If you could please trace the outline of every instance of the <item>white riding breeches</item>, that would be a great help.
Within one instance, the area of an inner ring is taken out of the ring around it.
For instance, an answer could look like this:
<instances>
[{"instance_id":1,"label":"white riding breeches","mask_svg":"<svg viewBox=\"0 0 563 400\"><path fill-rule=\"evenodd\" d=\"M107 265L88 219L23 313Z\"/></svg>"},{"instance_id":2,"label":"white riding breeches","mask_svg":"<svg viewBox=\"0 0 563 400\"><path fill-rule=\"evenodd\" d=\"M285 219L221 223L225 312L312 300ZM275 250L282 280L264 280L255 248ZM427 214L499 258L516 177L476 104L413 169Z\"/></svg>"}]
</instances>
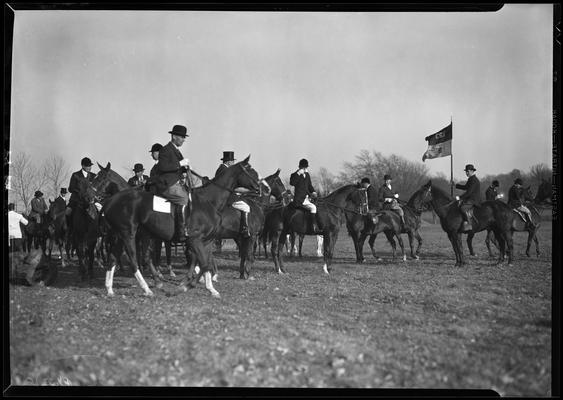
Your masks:
<instances>
[{"instance_id":1,"label":"white riding breeches","mask_svg":"<svg viewBox=\"0 0 563 400\"><path fill-rule=\"evenodd\" d=\"M310 211L312 214L316 214L317 210L316 205L310 202L309 197L310 196L306 196L304 201L303 202L303 207Z\"/></svg>"},{"instance_id":2,"label":"white riding breeches","mask_svg":"<svg viewBox=\"0 0 563 400\"><path fill-rule=\"evenodd\" d=\"M235 209L245 213L249 213L250 212L250 208L248 204L243 201L240 200L233 203L232 206Z\"/></svg>"}]
</instances>

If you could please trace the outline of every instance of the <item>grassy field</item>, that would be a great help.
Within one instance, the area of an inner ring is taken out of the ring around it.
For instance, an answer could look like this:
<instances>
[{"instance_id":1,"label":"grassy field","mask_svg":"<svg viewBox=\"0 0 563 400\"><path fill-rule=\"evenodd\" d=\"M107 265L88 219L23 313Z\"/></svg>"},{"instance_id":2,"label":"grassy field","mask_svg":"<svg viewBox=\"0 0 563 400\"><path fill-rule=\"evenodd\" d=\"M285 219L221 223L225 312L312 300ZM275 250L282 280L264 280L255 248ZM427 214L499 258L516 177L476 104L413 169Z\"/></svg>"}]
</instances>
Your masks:
<instances>
[{"instance_id":1,"label":"grassy field","mask_svg":"<svg viewBox=\"0 0 563 400\"><path fill-rule=\"evenodd\" d=\"M314 237L305 238L303 259L285 257L288 275L274 275L272 262L259 257L253 267L255 281L238 280L238 259L231 241L218 256L219 280L215 285L222 299L213 299L202 285L176 296L175 286L169 283L152 298L146 298L128 270L116 276L114 283L115 298L106 297L103 271L98 268L96 281L89 285L78 285L76 265L60 270L56 284L51 287L10 286L10 356L12 385L69 383L75 385L313 387L493 389L505 396L549 396L551 388L552 242L551 226L545 222L539 232L542 256L529 258L524 255L526 234L515 233L515 266L495 266L487 256L483 232L475 236L475 256L466 269L455 268L452 247L438 225L425 224L421 232L424 240L420 260L390 262L391 249L382 236L375 242L383 262L375 262L366 243L366 264L356 265L352 243L343 226L335 250L336 258L332 275L322 274L322 260L314 256L316 243ZM178 255L174 262L180 275L187 271L181 267L182 256Z\"/></svg>"}]
</instances>

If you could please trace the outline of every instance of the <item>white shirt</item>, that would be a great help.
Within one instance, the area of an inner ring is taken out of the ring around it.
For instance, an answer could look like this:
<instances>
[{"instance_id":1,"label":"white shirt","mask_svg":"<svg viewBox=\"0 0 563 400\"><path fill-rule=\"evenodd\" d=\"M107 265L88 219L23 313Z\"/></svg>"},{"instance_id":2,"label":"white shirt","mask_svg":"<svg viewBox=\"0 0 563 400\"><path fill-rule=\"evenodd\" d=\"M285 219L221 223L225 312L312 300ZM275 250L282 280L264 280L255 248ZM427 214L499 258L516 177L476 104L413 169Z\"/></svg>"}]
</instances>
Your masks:
<instances>
[{"instance_id":1,"label":"white shirt","mask_svg":"<svg viewBox=\"0 0 563 400\"><path fill-rule=\"evenodd\" d=\"M82 169L83 170L81 170L84 177L87 178L88 178L88 172Z\"/></svg>"},{"instance_id":2,"label":"white shirt","mask_svg":"<svg viewBox=\"0 0 563 400\"><path fill-rule=\"evenodd\" d=\"M19 223L23 223L24 225L28 225L28 220L20 214L12 210L8 212L8 238L22 239L22 235Z\"/></svg>"}]
</instances>

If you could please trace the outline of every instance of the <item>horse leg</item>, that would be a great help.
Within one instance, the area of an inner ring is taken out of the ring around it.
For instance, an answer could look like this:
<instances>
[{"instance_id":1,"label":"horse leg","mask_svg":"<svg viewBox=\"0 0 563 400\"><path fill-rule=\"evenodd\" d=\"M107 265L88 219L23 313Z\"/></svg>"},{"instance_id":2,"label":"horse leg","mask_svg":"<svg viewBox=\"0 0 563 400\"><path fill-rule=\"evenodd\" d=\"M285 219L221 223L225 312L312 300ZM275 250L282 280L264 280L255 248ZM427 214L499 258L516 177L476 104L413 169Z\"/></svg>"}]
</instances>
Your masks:
<instances>
[{"instance_id":1,"label":"horse leg","mask_svg":"<svg viewBox=\"0 0 563 400\"><path fill-rule=\"evenodd\" d=\"M143 264L148 266L154 281L155 285L158 289L162 289L163 285L162 281L164 278L161 272L157 269L152 261L154 257L152 257L154 250L154 242L148 237L143 237L140 239L140 243L142 246L142 251L141 255L143 259Z\"/></svg>"},{"instance_id":2,"label":"horse leg","mask_svg":"<svg viewBox=\"0 0 563 400\"><path fill-rule=\"evenodd\" d=\"M378 256L377 255L376 253L374 244L377 237L377 234L371 234L370 236L369 234L369 239L368 243L370 247L372 254L376 261L377 262L383 261L382 260L382 258ZM363 250L363 244L361 241L360 245ZM394 247L394 240L392 243Z\"/></svg>"},{"instance_id":3,"label":"horse leg","mask_svg":"<svg viewBox=\"0 0 563 400\"><path fill-rule=\"evenodd\" d=\"M536 253L537 257L540 257L540 252L539 241L537 235L537 229L534 231L533 240L535 244L536 249Z\"/></svg>"},{"instance_id":4,"label":"horse leg","mask_svg":"<svg viewBox=\"0 0 563 400\"><path fill-rule=\"evenodd\" d=\"M171 245L171 241L166 241L164 242L166 257L166 262L170 277L176 277L176 275L173 269L171 261L172 254ZM161 250L159 247L159 254Z\"/></svg>"},{"instance_id":5,"label":"horse leg","mask_svg":"<svg viewBox=\"0 0 563 400\"><path fill-rule=\"evenodd\" d=\"M470 255L473 256L475 256L474 249L473 251L472 241L475 234L471 232L472 233L468 233L467 238L466 240Z\"/></svg>"},{"instance_id":6,"label":"horse leg","mask_svg":"<svg viewBox=\"0 0 563 400\"><path fill-rule=\"evenodd\" d=\"M249 245L249 240L246 238L242 238L240 242L240 257L239 274L239 278L242 279L247 279L248 277L246 274L245 265L248 255L249 250L250 252Z\"/></svg>"},{"instance_id":7,"label":"horse leg","mask_svg":"<svg viewBox=\"0 0 563 400\"><path fill-rule=\"evenodd\" d=\"M489 257L494 257L494 255L492 252L490 244L493 238L493 234L492 230L488 229L485 241L486 246L488 251Z\"/></svg>"},{"instance_id":8,"label":"horse leg","mask_svg":"<svg viewBox=\"0 0 563 400\"><path fill-rule=\"evenodd\" d=\"M113 285L113 278L117 262L123 251L122 241L116 240L110 244L110 248L108 256L108 267L106 270L106 275L105 284L108 296L112 297L114 294L112 287Z\"/></svg>"},{"instance_id":9,"label":"horse leg","mask_svg":"<svg viewBox=\"0 0 563 400\"><path fill-rule=\"evenodd\" d=\"M277 258L277 270L278 274L285 274L286 272L283 265L282 249L284 245L286 237L286 235L282 232L278 238L276 242L275 234L272 240L272 256ZM274 255L274 243L277 242L277 248L277 250Z\"/></svg>"},{"instance_id":10,"label":"horse leg","mask_svg":"<svg viewBox=\"0 0 563 400\"><path fill-rule=\"evenodd\" d=\"M499 230L495 230L494 232L497 242L499 246L499 257L498 257L496 265L500 264L504 261L506 252L506 242L503 233Z\"/></svg>"},{"instance_id":11,"label":"horse leg","mask_svg":"<svg viewBox=\"0 0 563 400\"><path fill-rule=\"evenodd\" d=\"M460 265L458 250L455 237L456 234L454 233L447 232L448 238L450 241L452 245L453 250L455 255L456 260L455 267L459 267Z\"/></svg>"},{"instance_id":12,"label":"horse leg","mask_svg":"<svg viewBox=\"0 0 563 400\"><path fill-rule=\"evenodd\" d=\"M359 236L357 231L352 229L351 231L350 229L350 235L352 238L356 255L356 263L361 263L364 261L360 255L359 248Z\"/></svg>"},{"instance_id":13,"label":"horse leg","mask_svg":"<svg viewBox=\"0 0 563 400\"><path fill-rule=\"evenodd\" d=\"M298 240L299 238L299 242L298 253L299 258L302 258L302 250L303 242L305 235L300 234Z\"/></svg>"},{"instance_id":14,"label":"horse leg","mask_svg":"<svg viewBox=\"0 0 563 400\"><path fill-rule=\"evenodd\" d=\"M132 269L134 273L134 275L144 292L145 296L153 296L154 294L150 289L147 284L143 277L138 264L136 257L135 234L136 229L131 232L127 234L123 241L124 248L127 255L132 265Z\"/></svg>"},{"instance_id":15,"label":"horse leg","mask_svg":"<svg viewBox=\"0 0 563 400\"><path fill-rule=\"evenodd\" d=\"M212 262L212 258L211 249L206 247L200 239L189 239L189 245L192 249L196 259L200 262L201 272L204 276L206 289L210 292L213 297L220 298L220 294L213 286L212 279L212 275L210 269L210 262Z\"/></svg>"},{"instance_id":16,"label":"horse leg","mask_svg":"<svg viewBox=\"0 0 563 400\"><path fill-rule=\"evenodd\" d=\"M401 249L402 255L402 261L405 262L406 260L406 255L405 253L403 240L401 236L400 230L395 233L397 240Z\"/></svg>"},{"instance_id":17,"label":"horse leg","mask_svg":"<svg viewBox=\"0 0 563 400\"><path fill-rule=\"evenodd\" d=\"M357 260L361 260L358 262L362 263L365 261L365 257L363 255L363 248L365 241L367 237L367 234L363 232L359 232L359 234L357 240Z\"/></svg>"},{"instance_id":18,"label":"horse leg","mask_svg":"<svg viewBox=\"0 0 563 400\"><path fill-rule=\"evenodd\" d=\"M417 246L415 254L415 259L419 260L420 249L422 245L422 238L417 229L415 232L415 237L417 241Z\"/></svg>"},{"instance_id":19,"label":"horse leg","mask_svg":"<svg viewBox=\"0 0 563 400\"><path fill-rule=\"evenodd\" d=\"M504 238L506 242L507 251L508 255L508 266L512 266L513 256L513 232L510 230L508 230L504 232Z\"/></svg>"},{"instance_id":20,"label":"horse leg","mask_svg":"<svg viewBox=\"0 0 563 400\"><path fill-rule=\"evenodd\" d=\"M411 251L411 256L413 259L417 258L414 251L414 234L412 230L409 230L406 232L408 237L410 249Z\"/></svg>"},{"instance_id":21,"label":"horse leg","mask_svg":"<svg viewBox=\"0 0 563 400\"><path fill-rule=\"evenodd\" d=\"M462 234L459 232L455 234L456 243L458 247L459 257L460 261L460 265L458 266L462 267L466 265L466 263L465 259L463 255L463 247Z\"/></svg>"},{"instance_id":22,"label":"horse leg","mask_svg":"<svg viewBox=\"0 0 563 400\"><path fill-rule=\"evenodd\" d=\"M245 238L243 246L243 254L245 254L245 258L244 263L241 256L240 275L240 279L249 279L254 280L250 275L251 267L254 260L253 253L254 244L256 240L256 236L252 236L249 238Z\"/></svg>"},{"instance_id":23,"label":"horse leg","mask_svg":"<svg viewBox=\"0 0 563 400\"><path fill-rule=\"evenodd\" d=\"M395 261L396 257L396 244L394 239L394 235L393 233L388 231L384 231L384 233L386 237L392 248L392 261Z\"/></svg>"}]
</instances>

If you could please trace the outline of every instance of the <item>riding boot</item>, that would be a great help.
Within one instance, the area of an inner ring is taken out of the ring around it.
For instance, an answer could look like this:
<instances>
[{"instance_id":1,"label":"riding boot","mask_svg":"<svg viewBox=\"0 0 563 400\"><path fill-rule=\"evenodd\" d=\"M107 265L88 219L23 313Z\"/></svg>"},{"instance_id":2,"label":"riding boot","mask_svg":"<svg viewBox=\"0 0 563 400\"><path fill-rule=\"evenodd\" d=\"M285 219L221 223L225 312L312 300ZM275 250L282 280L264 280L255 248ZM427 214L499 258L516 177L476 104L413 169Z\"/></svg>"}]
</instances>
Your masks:
<instances>
[{"instance_id":1,"label":"riding boot","mask_svg":"<svg viewBox=\"0 0 563 400\"><path fill-rule=\"evenodd\" d=\"M465 217L462 228L463 231L470 231L472 230L471 217L470 212L468 211L463 212L463 213Z\"/></svg>"},{"instance_id":2,"label":"riding boot","mask_svg":"<svg viewBox=\"0 0 563 400\"><path fill-rule=\"evenodd\" d=\"M184 212L185 205L175 205L175 231L173 239L174 242L180 242L186 240L186 226L184 220Z\"/></svg>"},{"instance_id":3,"label":"riding boot","mask_svg":"<svg viewBox=\"0 0 563 400\"><path fill-rule=\"evenodd\" d=\"M241 222L240 233L245 237L250 237L251 235L249 230L248 221L248 217L249 213L243 212L241 216Z\"/></svg>"},{"instance_id":4,"label":"riding boot","mask_svg":"<svg viewBox=\"0 0 563 400\"><path fill-rule=\"evenodd\" d=\"M406 226L405 222L404 217L403 215L400 215L401 222L402 226L402 230L404 230Z\"/></svg>"}]
</instances>

